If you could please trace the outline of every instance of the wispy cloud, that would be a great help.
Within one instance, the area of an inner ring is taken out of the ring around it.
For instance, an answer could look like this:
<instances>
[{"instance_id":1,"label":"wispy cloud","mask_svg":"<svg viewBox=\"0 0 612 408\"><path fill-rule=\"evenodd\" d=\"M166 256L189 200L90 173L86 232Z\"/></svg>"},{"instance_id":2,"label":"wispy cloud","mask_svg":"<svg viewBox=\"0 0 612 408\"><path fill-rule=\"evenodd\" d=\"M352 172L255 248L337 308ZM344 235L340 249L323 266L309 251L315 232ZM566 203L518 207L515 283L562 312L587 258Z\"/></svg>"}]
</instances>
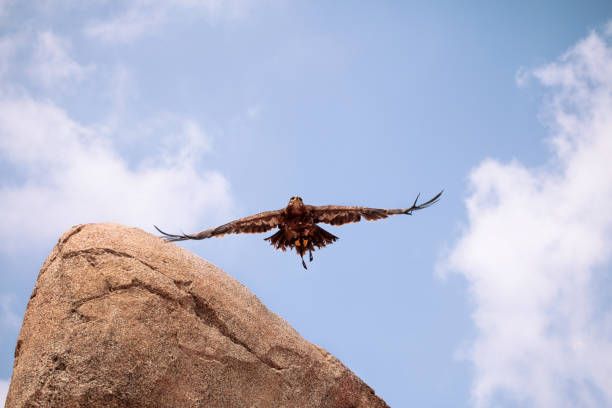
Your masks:
<instances>
[{"instance_id":1,"label":"wispy cloud","mask_svg":"<svg viewBox=\"0 0 612 408\"><path fill-rule=\"evenodd\" d=\"M49 31L39 33L36 43L33 55L28 70L30 77L35 81L48 88L54 87L64 82L69 80L73 83L82 80L91 67L85 67L76 62L69 54L70 44L68 40L60 37Z\"/></svg>"},{"instance_id":2,"label":"wispy cloud","mask_svg":"<svg viewBox=\"0 0 612 408\"><path fill-rule=\"evenodd\" d=\"M244 17L251 6L252 0L172 0L168 1L156 0L134 0L127 2L126 6L119 14L104 20L90 21L85 28L85 34L105 42L114 43L130 42L140 37L155 32L157 28L168 21L174 15L186 12L200 14L212 20L225 19L233 20Z\"/></svg>"},{"instance_id":3,"label":"wispy cloud","mask_svg":"<svg viewBox=\"0 0 612 408\"><path fill-rule=\"evenodd\" d=\"M14 37L8 36L0 37L0 81L2 81L4 77L12 66L12 60L15 54L18 47L19 39Z\"/></svg>"},{"instance_id":4,"label":"wispy cloud","mask_svg":"<svg viewBox=\"0 0 612 408\"><path fill-rule=\"evenodd\" d=\"M95 21L90 22L85 28L85 33L90 36L106 42L129 42L151 31L166 20L166 16L162 6L153 2L149 4L145 2L134 2L135 4L130 7L122 14L107 20Z\"/></svg>"},{"instance_id":5,"label":"wispy cloud","mask_svg":"<svg viewBox=\"0 0 612 408\"><path fill-rule=\"evenodd\" d=\"M470 175L470 193L467 198L468 224L444 263L446 268L460 272L468 280L475 307L473 317L478 334L466 355L475 365L476 373L472 393L476 407L495 406L496 402L512 400L538 407L612 407L612 311L609 304L603 301L599 283L610 277L612 248L612 86L612 48L606 35L594 32L553 63L532 71L528 74L549 89L550 98L546 110L553 134L551 146L554 154L546 165L539 168L528 168L519 162L504 163L491 159L484 160Z\"/></svg>"},{"instance_id":6,"label":"wispy cloud","mask_svg":"<svg viewBox=\"0 0 612 408\"><path fill-rule=\"evenodd\" d=\"M0 233L13 238L2 248L9 250L43 240L56 237L73 224L96 221L114 221L150 229L154 222L169 227L194 228L205 213L211 222L225 214L232 202L227 181L218 171L203 171L200 163L204 154L210 149L210 138L194 120L183 120L177 133L169 135L175 143L159 143L159 150L137 165L120 154L113 144L113 138L92 127L85 126L70 118L66 112L49 101L39 101L25 95L18 99L0 100L0 156L10 163L23 182L16 184L0 184L0 209L5 221L0 226Z\"/></svg>"}]
</instances>

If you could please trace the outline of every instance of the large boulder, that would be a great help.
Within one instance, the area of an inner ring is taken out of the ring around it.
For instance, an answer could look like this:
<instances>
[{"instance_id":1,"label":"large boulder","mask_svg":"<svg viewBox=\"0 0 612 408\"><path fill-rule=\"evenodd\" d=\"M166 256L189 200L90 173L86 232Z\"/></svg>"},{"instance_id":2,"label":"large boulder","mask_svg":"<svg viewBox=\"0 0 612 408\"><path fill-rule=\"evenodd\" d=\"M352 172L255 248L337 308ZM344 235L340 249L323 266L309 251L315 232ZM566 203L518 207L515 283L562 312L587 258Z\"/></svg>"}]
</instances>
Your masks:
<instances>
[{"instance_id":1,"label":"large boulder","mask_svg":"<svg viewBox=\"0 0 612 408\"><path fill-rule=\"evenodd\" d=\"M244 286L215 266L189 252L141 230L116 224L88 224L74 227L63 235L42 267L28 305L16 347L14 369L5 407L344 407L383 407L388 406L368 386L328 352L304 339L287 323L269 310Z\"/></svg>"}]
</instances>

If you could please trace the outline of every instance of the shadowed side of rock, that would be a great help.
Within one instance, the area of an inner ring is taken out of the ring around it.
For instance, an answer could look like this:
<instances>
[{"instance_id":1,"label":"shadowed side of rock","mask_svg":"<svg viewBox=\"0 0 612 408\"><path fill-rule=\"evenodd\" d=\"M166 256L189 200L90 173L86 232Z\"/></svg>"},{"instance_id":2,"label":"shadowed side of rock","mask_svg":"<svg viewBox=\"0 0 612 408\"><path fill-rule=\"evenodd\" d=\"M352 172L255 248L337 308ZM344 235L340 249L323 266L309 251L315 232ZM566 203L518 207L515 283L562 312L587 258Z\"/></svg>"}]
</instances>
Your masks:
<instances>
[{"instance_id":1,"label":"shadowed side of rock","mask_svg":"<svg viewBox=\"0 0 612 408\"><path fill-rule=\"evenodd\" d=\"M326 351L306 341L287 323L269 310L244 286L218 268L185 250L138 229L115 224L89 224L74 227L63 235L43 265L29 303L16 347L14 369L5 407L206 407L387 407L366 384Z\"/></svg>"}]
</instances>

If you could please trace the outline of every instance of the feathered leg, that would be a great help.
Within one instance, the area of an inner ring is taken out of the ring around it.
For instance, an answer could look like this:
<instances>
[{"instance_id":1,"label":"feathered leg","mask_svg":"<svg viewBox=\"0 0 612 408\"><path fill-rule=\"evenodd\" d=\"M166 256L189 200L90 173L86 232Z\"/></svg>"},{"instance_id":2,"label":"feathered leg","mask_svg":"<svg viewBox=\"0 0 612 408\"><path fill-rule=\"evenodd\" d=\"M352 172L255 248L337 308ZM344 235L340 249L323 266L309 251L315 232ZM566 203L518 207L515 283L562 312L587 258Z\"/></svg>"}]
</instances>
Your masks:
<instances>
[{"instance_id":1,"label":"feathered leg","mask_svg":"<svg viewBox=\"0 0 612 408\"><path fill-rule=\"evenodd\" d=\"M309 261L312 262L313 260L312 250L310 248L309 250Z\"/></svg>"},{"instance_id":2,"label":"feathered leg","mask_svg":"<svg viewBox=\"0 0 612 408\"><path fill-rule=\"evenodd\" d=\"M307 271L307 267L305 262L303 258L303 255L301 255L302 264L305 270L306 269Z\"/></svg>"}]
</instances>

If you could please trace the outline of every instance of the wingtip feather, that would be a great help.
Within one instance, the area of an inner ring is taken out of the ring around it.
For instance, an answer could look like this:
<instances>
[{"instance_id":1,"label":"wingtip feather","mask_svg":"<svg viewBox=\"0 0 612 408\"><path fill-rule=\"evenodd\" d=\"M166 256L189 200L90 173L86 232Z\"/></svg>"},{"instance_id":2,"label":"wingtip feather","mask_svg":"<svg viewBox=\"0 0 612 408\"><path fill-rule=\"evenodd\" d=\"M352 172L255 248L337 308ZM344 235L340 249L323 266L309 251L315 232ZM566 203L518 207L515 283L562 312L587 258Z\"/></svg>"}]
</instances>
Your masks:
<instances>
[{"instance_id":1,"label":"wingtip feather","mask_svg":"<svg viewBox=\"0 0 612 408\"><path fill-rule=\"evenodd\" d=\"M182 234L183 235L170 234L163 231L155 225L154 226L154 227L158 232L162 234L161 238L168 242L173 242L190 239L188 235Z\"/></svg>"}]
</instances>

